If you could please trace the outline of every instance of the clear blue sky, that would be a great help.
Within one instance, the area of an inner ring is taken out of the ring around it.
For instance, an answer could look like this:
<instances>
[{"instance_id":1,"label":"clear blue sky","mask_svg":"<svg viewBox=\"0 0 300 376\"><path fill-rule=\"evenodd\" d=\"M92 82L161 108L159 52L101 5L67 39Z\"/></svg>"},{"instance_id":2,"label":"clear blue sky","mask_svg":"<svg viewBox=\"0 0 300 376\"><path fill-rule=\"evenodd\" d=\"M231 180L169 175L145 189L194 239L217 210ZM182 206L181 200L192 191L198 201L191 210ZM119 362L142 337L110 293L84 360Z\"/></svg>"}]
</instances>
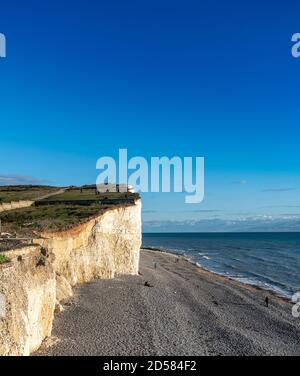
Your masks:
<instances>
[{"instance_id":1,"label":"clear blue sky","mask_svg":"<svg viewBox=\"0 0 300 376\"><path fill-rule=\"evenodd\" d=\"M188 230L190 221L216 221L237 220L241 223L259 218L285 221L291 230L300 216L300 155L299 151L300 121L299 91L300 87L300 60L291 56L291 35L300 31L300 1L271 2L267 1L125 1L77 0L73 1L3 0L0 5L0 31L7 37L7 59L0 59L0 122L1 126L0 149L0 182L13 175L20 181L47 181L60 185L94 182L97 175L95 164L98 157L105 155L115 155L120 147L128 148L130 156L204 156L206 160L206 200L200 205L185 205L181 195L153 194L144 195L144 217L146 229L159 228L164 221L182 221L180 229Z\"/></svg>"}]
</instances>

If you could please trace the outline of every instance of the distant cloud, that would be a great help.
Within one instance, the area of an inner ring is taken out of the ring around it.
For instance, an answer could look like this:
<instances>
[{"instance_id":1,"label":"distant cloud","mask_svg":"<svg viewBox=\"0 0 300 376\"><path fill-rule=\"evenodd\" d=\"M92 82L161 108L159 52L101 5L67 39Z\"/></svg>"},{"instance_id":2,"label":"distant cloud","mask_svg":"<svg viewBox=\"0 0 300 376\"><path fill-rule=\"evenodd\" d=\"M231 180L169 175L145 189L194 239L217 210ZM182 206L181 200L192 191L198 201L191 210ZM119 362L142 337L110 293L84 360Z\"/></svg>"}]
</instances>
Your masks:
<instances>
[{"instance_id":1,"label":"distant cloud","mask_svg":"<svg viewBox=\"0 0 300 376\"><path fill-rule=\"evenodd\" d=\"M262 216L244 217L236 219L222 219L218 218L201 220L163 221L148 221L143 223L143 231L146 232L275 232L289 232L300 232L300 216L295 215L291 216L288 215L280 217L275 217L268 215L260 215Z\"/></svg>"},{"instance_id":2,"label":"distant cloud","mask_svg":"<svg viewBox=\"0 0 300 376\"><path fill-rule=\"evenodd\" d=\"M16 174L0 174L0 185L23 185L38 184L42 184L46 183L46 181L35 178L31 176Z\"/></svg>"},{"instance_id":3,"label":"distant cloud","mask_svg":"<svg viewBox=\"0 0 300 376\"><path fill-rule=\"evenodd\" d=\"M286 192L293 191L296 189L294 188L272 188L270 189L264 189L263 192Z\"/></svg>"},{"instance_id":4,"label":"distant cloud","mask_svg":"<svg viewBox=\"0 0 300 376\"><path fill-rule=\"evenodd\" d=\"M174 211L166 210L162 211L154 210L142 210L143 214L161 213L171 213L175 214L180 213L215 213L222 212L222 210L212 209L199 209L195 210L188 210Z\"/></svg>"},{"instance_id":5,"label":"distant cloud","mask_svg":"<svg viewBox=\"0 0 300 376\"><path fill-rule=\"evenodd\" d=\"M237 181L233 181L232 184L240 185L244 185L248 184L248 181L246 180L241 180Z\"/></svg>"}]
</instances>

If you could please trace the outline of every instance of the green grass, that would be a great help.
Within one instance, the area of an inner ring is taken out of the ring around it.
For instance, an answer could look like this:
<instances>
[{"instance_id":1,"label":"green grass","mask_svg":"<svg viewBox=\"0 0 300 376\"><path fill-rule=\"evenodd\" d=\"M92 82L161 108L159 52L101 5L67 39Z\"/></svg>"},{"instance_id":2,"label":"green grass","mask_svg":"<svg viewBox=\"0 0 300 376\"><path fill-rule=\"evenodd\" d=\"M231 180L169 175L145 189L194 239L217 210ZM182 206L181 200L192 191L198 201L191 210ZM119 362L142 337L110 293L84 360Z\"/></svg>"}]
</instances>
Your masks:
<instances>
[{"instance_id":1,"label":"green grass","mask_svg":"<svg viewBox=\"0 0 300 376\"><path fill-rule=\"evenodd\" d=\"M31 236L34 231L40 232L43 231L58 231L70 228L89 219L94 216L99 214L108 208L107 206L96 204L87 206L73 205L67 205L61 204L59 205L55 205L32 207L0 213L0 219L2 223L3 231L25 236Z\"/></svg>"},{"instance_id":2,"label":"green grass","mask_svg":"<svg viewBox=\"0 0 300 376\"><path fill-rule=\"evenodd\" d=\"M121 206L132 204L133 199L139 198L139 194L135 193L101 193L96 195L93 186L87 186L81 193L80 189L76 187L69 188L65 193L58 195L52 196L41 201L46 201L45 205L35 206L0 213L0 218L2 225L2 231L17 235L20 237L35 237L41 232L48 232L59 231L71 228L78 224L85 222L90 218L99 214L114 205ZM26 199L32 199L38 195L45 194L46 188L49 188L51 193L58 188L53 187L33 187L18 186L14 187L0 187L0 199L2 194L8 203L9 197L13 197L12 201ZM100 202L104 199L112 200L112 202ZM79 201L91 201L87 204Z\"/></svg>"},{"instance_id":3,"label":"green grass","mask_svg":"<svg viewBox=\"0 0 300 376\"><path fill-rule=\"evenodd\" d=\"M10 262L10 260L7 256L3 255L0 254L0 264L2 264Z\"/></svg>"},{"instance_id":4,"label":"green grass","mask_svg":"<svg viewBox=\"0 0 300 376\"><path fill-rule=\"evenodd\" d=\"M107 198L108 199L115 199L134 198L138 198L139 196L138 194L134 193L111 192L95 194L95 189L83 189L82 194L80 190L81 189L70 189L63 193L64 194L56 195L52 196L42 201L68 201L89 200L87 201L94 200L99 201L99 200Z\"/></svg>"},{"instance_id":5,"label":"green grass","mask_svg":"<svg viewBox=\"0 0 300 376\"><path fill-rule=\"evenodd\" d=\"M0 186L0 203L9 203L14 201L27 200L34 200L40 197L58 190L58 187L42 186L32 186Z\"/></svg>"}]
</instances>

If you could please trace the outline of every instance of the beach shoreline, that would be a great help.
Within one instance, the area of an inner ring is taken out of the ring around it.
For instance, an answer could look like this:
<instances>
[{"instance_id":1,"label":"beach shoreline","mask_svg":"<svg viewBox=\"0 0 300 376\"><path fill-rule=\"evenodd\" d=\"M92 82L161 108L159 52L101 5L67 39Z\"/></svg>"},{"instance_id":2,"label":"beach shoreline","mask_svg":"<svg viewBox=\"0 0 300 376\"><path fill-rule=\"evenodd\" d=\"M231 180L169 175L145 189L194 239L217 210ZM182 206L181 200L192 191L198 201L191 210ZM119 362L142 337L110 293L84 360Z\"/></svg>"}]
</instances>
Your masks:
<instances>
[{"instance_id":1,"label":"beach shoreline","mask_svg":"<svg viewBox=\"0 0 300 376\"><path fill-rule=\"evenodd\" d=\"M300 355L300 320L292 316L291 305L282 299L270 296L269 308L264 305L265 291L246 287L242 284L203 270L182 257L172 254L154 251L141 250L140 272L138 276L120 276L114 279L104 280L97 280L77 286L74 290L74 297L65 302L64 311L56 314L52 337L46 340L39 350L34 355L58 356L62 355L113 356L148 355L183 356L192 355Z\"/></svg>"},{"instance_id":2,"label":"beach shoreline","mask_svg":"<svg viewBox=\"0 0 300 376\"><path fill-rule=\"evenodd\" d=\"M185 260L191 264L197 267L199 273L207 274L224 281L228 280L236 283L239 287L249 289L254 291L258 291L263 292L266 296L270 296L283 304L288 304L292 306L294 303L288 297L280 295L280 294L273 290L261 287L261 286L244 282L239 281L229 276L223 275L208 269L204 267L198 263L187 256L177 253L174 251L156 248L154 247L142 247L141 250L143 251L156 252L160 252L167 255L171 255Z\"/></svg>"}]
</instances>

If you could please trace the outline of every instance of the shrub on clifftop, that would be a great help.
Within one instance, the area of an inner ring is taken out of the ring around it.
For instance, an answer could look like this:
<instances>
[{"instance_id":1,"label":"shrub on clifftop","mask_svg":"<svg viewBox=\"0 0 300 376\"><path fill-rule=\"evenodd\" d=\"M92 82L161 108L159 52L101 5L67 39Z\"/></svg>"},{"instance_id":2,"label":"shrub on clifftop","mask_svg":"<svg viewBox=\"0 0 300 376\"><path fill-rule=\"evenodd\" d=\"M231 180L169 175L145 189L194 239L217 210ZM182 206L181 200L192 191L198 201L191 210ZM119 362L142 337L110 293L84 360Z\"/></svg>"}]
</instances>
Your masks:
<instances>
[{"instance_id":1,"label":"shrub on clifftop","mask_svg":"<svg viewBox=\"0 0 300 376\"><path fill-rule=\"evenodd\" d=\"M4 255L1 255L0 253L0 264L4 264L5 263L10 262L9 258Z\"/></svg>"}]
</instances>

